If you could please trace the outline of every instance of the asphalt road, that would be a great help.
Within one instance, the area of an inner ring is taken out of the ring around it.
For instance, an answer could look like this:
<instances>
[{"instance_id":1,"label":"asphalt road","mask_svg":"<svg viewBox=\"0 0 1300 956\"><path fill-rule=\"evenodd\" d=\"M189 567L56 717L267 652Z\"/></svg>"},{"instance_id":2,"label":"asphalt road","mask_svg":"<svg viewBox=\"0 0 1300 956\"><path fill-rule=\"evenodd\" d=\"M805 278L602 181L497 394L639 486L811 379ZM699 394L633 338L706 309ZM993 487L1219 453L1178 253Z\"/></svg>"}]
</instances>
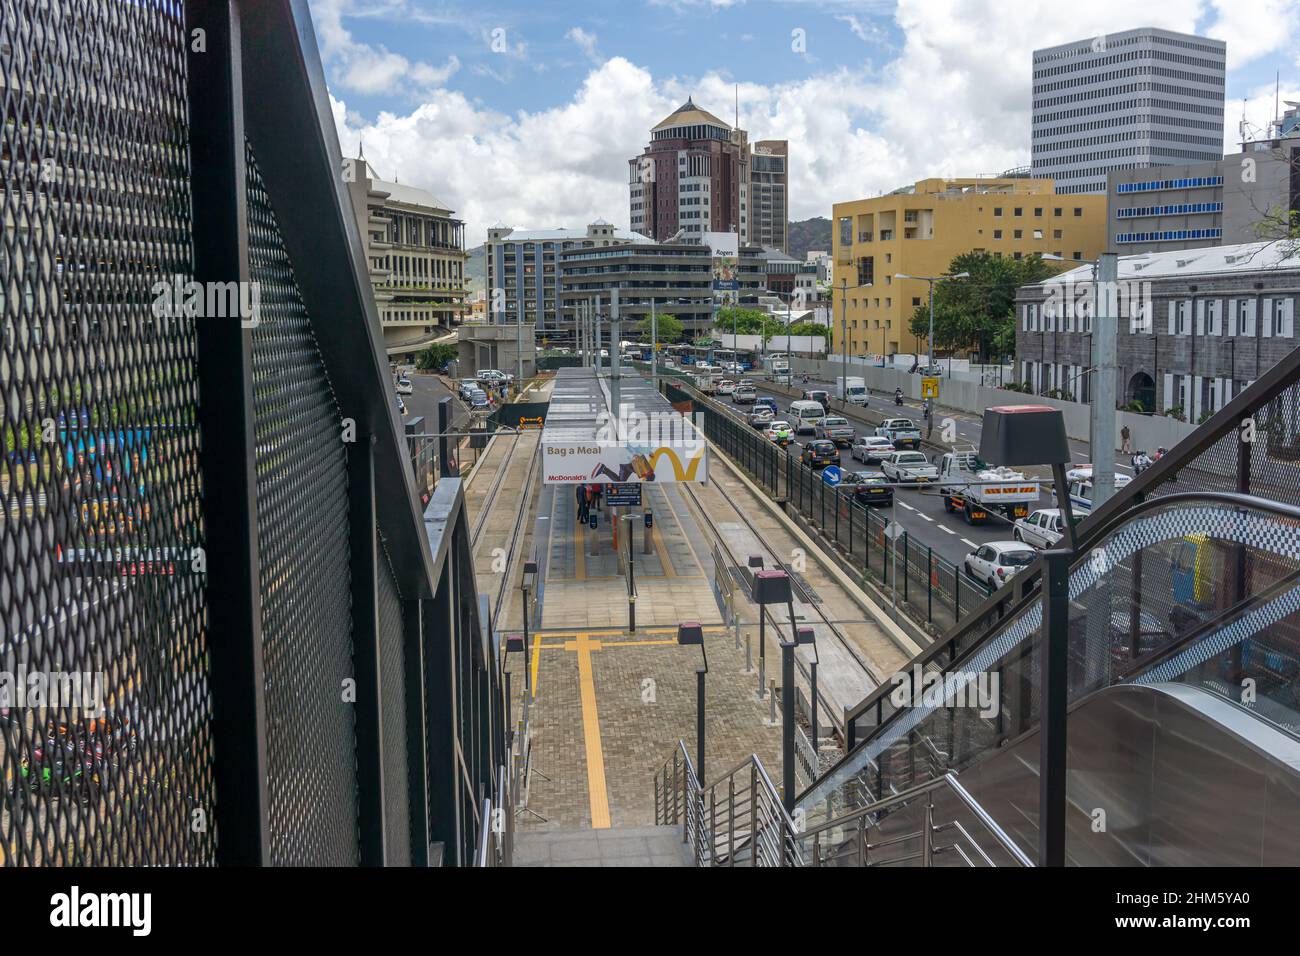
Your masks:
<instances>
[{"instance_id":1,"label":"asphalt road","mask_svg":"<svg viewBox=\"0 0 1300 956\"><path fill-rule=\"evenodd\" d=\"M947 513L937 489L896 488L892 508L884 509L906 530L913 541L928 546L957 565L975 548L985 543L1012 540L1011 525L993 514L985 525L968 525L960 515ZM956 430L955 444L969 443L979 448L982 420L971 414L937 406L934 437L936 441L947 417L952 419ZM907 402L901 407L894 405L892 394L871 393L869 409L887 417L907 417L917 422L924 436L926 432L922 405ZM1050 471L1046 468L1026 467L1024 473L1040 478L1042 491L1038 504L1029 509L1054 507L1049 485ZM754 377L759 396L773 397L782 416L787 414L792 399L765 387L761 379ZM850 457L849 449L840 449L840 465L846 471L879 470L878 466L866 466ZM716 396L715 403L721 408L743 416L749 407L736 405L726 396ZM1071 441L1076 463L1090 462L1087 443ZM833 384L811 378L807 386L796 379L796 387L821 388L833 393ZM872 427L850 418L856 436L873 433ZM789 449L797 457L811 436L804 434ZM1126 461L1117 461L1117 474L1133 474Z\"/></svg>"}]
</instances>

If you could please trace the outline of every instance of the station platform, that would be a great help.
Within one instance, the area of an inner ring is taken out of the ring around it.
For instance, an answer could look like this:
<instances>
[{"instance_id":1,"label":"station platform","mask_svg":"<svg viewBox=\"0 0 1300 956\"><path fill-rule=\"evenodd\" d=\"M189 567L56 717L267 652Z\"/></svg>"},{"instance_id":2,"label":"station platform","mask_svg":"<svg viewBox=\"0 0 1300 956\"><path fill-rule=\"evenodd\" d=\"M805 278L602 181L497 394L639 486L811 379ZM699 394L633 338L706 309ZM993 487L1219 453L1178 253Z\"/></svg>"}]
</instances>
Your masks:
<instances>
[{"instance_id":1,"label":"station platform","mask_svg":"<svg viewBox=\"0 0 1300 956\"><path fill-rule=\"evenodd\" d=\"M498 435L468 493L481 509L484 530L474 549L481 588L500 587L502 541L538 564L528 605L527 652L506 655L515 718L527 707L532 767L518 819L520 830L630 829L654 824L654 774L681 740L695 753L697 671L703 662L700 647L677 645L677 625L694 620L704 628L709 671L706 677L706 778L715 778L755 754L767 767L781 764L781 716L771 694L780 673L779 631L768 624L765 645L758 644L756 607L730 592L749 555L761 555L766 567L789 567L796 585L795 624L814 627L817 650L801 649L797 690L805 704L811 695L810 664L815 658L821 734L814 745L804 720L801 782L817 769L820 746L833 752L844 709L855 704L912 655L904 635L847 585L770 502L713 449L694 480L643 480L640 506L597 508L597 529L578 523L577 481L545 481L548 440L592 441L597 413L610 401L609 384L579 368L556 380L542 436L510 437L517 445L511 458ZM524 636L520 561L504 570L512 578L499 603L497 630ZM622 382L621 400L631 411L672 409L643 379ZM635 607L629 604L629 560L635 585ZM784 606L776 616L787 635L790 623Z\"/></svg>"}]
</instances>

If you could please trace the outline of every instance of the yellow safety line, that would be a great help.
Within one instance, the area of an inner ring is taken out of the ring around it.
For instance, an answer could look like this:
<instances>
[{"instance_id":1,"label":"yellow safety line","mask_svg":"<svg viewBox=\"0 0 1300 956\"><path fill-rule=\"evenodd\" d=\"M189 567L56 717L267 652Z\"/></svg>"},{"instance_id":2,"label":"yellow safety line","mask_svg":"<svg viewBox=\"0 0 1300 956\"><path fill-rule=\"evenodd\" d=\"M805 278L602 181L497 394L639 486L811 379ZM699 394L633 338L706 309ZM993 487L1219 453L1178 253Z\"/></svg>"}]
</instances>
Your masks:
<instances>
[{"instance_id":1,"label":"yellow safety line","mask_svg":"<svg viewBox=\"0 0 1300 956\"><path fill-rule=\"evenodd\" d=\"M588 785L592 829L606 829L611 827L607 787L591 655L592 648L588 633L580 631L570 647L578 652L578 663L581 694L581 704L588 777Z\"/></svg>"},{"instance_id":2,"label":"yellow safety line","mask_svg":"<svg viewBox=\"0 0 1300 956\"><path fill-rule=\"evenodd\" d=\"M541 634L535 634L533 648L531 664L532 671L531 680L532 697L535 699L537 695L540 659L540 651L543 647Z\"/></svg>"}]
</instances>

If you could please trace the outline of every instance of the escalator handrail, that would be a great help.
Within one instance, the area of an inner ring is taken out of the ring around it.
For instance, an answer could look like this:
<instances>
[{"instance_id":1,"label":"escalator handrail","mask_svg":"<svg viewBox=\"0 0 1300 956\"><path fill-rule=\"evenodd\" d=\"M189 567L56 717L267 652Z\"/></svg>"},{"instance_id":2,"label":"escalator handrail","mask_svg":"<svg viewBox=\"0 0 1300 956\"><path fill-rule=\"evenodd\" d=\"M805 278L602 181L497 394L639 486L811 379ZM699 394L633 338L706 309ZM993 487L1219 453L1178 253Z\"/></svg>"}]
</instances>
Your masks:
<instances>
[{"instance_id":1,"label":"escalator handrail","mask_svg":"<svg viewBox=\"0 0 1300 956\"><path fill-rule=\"evenodd\" d=\"M1196 503L1218 504L1267 512L1300 524L1300 507L1236 492L1182 492L1174 494L1147 499L1112 515L1096 526L1087 545L1080 548L1070 566L1071 572L1116 529L1158 509ZM857 751L874 739L902 713L903 709L895 709L863 739L854 741L854 746L804 790L799 799L813 790L850 760ZM986 639L999 633L1041 598L1035 591L1020 598L984 633ZM893 681L885 681L845 716L846 727L852 727L859 716L876 706L895 690ZM957 669L984 644L985 639L970 642L969 646L955 653L939 673ZM928 663L955 640L956 635L951 639L934 642L909 663L908 668ZM1040 556L1016 577L1040 574L1043 562ZM972 625L981 616L977 613L971 617Z\"/></svg>"}]
</instances>

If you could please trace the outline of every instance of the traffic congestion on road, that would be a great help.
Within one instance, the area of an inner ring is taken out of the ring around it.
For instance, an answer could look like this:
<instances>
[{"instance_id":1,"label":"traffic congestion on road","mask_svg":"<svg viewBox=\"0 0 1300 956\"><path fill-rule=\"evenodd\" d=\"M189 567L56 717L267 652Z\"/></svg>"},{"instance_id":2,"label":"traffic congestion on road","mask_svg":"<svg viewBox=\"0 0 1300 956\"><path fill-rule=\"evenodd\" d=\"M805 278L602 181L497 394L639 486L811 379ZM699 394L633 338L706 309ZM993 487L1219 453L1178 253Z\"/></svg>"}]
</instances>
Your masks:
<instances>
[{"instance_id":1,"label":"traffic congestion on road","mask_svg":"<svg viewBox=\"0 0 1300 956\"><path fill-rule=\"evenodd\" d=\"M711 400L721 409L759 429L804 464L820 472L826 465L838 465L846 485L869 474L883 476L883 481L872 481L892 488L886 504L883 494L876 497L913 539L960 566L978 549L1001 542L1024 547L1021 540L1037 545L1047 538L1038 528L1051 522L1037 520L1037 512L1056 508L1046 468L1025 468L1022 476L1037 484L1037 494L1023 495L1021 524L1035 518L1032 530L1018 534L1012 510L1005 517L990 508L984 524L970 524L960 510L951 510L939 488L938 470L943 454L940 433L946 429L953 439L951 446L978 449L983 421L972 414L936 407L934 430L927 429L923 405L907 400L897 405L893 396L873 392L846 407L833 396L836 384L795 375L792 388L798 393L792 398L786 389L777 390L757 372L728 373L727 386L715 387ZM800 416L806 413L804 391L824 405L817 425L803 427ZM1086 443L1070 442L1077 456L1075 474L1083 477L1091 467ZM1130 480L1132 468L1117 458L1117 484ZM736 382L748 382L743 403L735 401ZM766 420L754 421L752 415L765 406L771 411ZM876 432L883 424L887 435L899 440L896 445Z\"/></svg>"}]
</instances>

